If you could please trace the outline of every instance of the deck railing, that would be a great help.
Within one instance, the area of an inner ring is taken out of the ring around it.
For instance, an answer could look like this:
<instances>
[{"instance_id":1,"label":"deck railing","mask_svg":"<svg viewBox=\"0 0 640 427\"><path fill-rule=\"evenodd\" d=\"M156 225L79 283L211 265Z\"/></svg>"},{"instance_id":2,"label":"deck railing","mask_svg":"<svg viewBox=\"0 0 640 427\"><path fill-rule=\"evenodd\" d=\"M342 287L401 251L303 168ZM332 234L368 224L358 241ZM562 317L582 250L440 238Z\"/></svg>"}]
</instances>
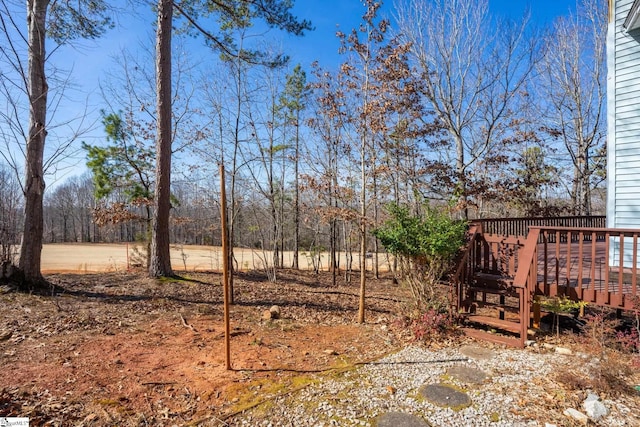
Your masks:
<instances>
[{"instance_id":1,"label":"deck railing","mask_svg":"<svg viewBox=\"0 0 640 427\"><path fill-rule=\"evenodd\" d=\"M500 218L472 220L472 222L482 224L483 233L511 236L526 237L530 227L534 226L545 227L563 227L586 228L606 228L606 216L565 216L561 217L520 218Z\"/></svg>"},{"instance_id":2,"label":"deck railing","mask_svg":"<svg viewBox=\"0 0 640 427\"><path fill-rule=\"evenodd\" d=\"M565 296L573 300L622 309L633 309L638 292L638 258L640 230L614 229L598 228L586 229L567 227L537 227L533 226L521 254L521 263L513 284L526 287L530 294L549 296Z\"/></svg>"},{"instance_id":3,"label":"deck railing","mask_svg":"<svg viewBox=\"0 0 640 427\"><path fill-rule=\"evenodd\" d=\"M457 261L457 267L451 276L452 290L456 292L454 303L459 308L464 298L463 291L463 284L468 284L473 279L473 275L475 271L475 253L478 239L482 234L482 226L479 224L471 224L467 233L467 240L464 248Z\"/></svg>"}]
</instances>

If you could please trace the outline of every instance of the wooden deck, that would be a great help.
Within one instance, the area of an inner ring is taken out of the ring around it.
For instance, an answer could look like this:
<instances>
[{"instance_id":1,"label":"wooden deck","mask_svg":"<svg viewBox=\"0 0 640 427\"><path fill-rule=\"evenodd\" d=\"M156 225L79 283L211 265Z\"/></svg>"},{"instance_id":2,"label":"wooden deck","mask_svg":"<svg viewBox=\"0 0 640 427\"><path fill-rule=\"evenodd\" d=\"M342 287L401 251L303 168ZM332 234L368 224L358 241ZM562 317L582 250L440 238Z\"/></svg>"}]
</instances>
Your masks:
<instances>
[{"instance_id":1,"label":"wooden deck","mask_svg":"<svg viewBox=\"0 0 640 427\"><path fill-rule=\"evenodd\" d=\"M605 241L585 241L569 243L539 243L537 249L537 281L535 293L539 295L552 296L563 295L574 300L579 300L598 305L631 309L633 305L633 297L637 296L637 269L616 265L610 266L610 245Z\"/></svg>"},{"instance_id":2,"label":"wooden deck","mask_svg":"<svg viewBox=\"0 0 640 427\"><path fill-rule=\"evenodd\" d=\"M470 307L481 305L486 301L487 294L502 295L517 295L519 302L519 320L507 328L499 328L510 332L519 331L520 343L524 345L536 296L554 297L564 296L572 300L623 310L638 309L638 259L640 230L529 225L527 236L483 233L483 223L475 223L470 227L467 248L462 257L453 278L457 294L457 308L459 312L469 312ZM482 317L474 317L491 328L492 322L482 322ZM603 217L596 217L594 221L599 225ZM504 220L500 220L500 226L507 230Z\"/></svg>"},{"instance_id":3,"label":"wooden deck","mask_svg":"<svg viewBox=\"0 0 640 427\"><path fill-rule=\"evenodd\" d=\"M638 237L640 230L556 228L531 227L532 239L537 233L540 243L535 244L536 271L535 286L528 284L535 294L549 296L563 295L573 300L620 309L631 309L635 306L638 293L637 283L638 275ZM528 249L523 246L523 257ZM529 276L533 278L532 271Z\"/></svg>"}]
</instances>

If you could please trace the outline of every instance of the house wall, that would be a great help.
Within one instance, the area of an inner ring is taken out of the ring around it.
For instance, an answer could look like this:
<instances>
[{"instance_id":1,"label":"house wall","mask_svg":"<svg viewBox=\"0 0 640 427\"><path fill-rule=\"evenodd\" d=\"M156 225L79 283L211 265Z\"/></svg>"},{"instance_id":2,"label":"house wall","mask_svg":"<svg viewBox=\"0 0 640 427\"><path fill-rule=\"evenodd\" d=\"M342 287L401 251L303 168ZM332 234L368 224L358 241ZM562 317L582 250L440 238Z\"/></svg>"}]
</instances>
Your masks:
<instances>
[{"instance_id":1,"label":"house wall","mask_svg":"<svg viewBox=\"0 0 640 427\"><path fill-rule=\"evenodd\" d=\"M608 121L607 160L607 227L612 228L636 229L640 228L640 30L624 31L623 24L635 0L612 0L613 7L607 35L608 98L607 107ZM618 264L619 242L612 242L611 264ZM631 255L632 247L627 248L625 243L625 255Z\"/></svg>"},{"instance_id":2,"label":"house wall","mask_svg":"<svg viewBox=\"0 0 640 427\"><path fill-rule=\"evenodd\" d=\"M624 31L623 24L633 4L633 0L614 0L615 7L608 33L608 126L608 181L607 226L613 228L640 228L640 30L634 30L628 33Z\"/></svg>"}]
</instances>

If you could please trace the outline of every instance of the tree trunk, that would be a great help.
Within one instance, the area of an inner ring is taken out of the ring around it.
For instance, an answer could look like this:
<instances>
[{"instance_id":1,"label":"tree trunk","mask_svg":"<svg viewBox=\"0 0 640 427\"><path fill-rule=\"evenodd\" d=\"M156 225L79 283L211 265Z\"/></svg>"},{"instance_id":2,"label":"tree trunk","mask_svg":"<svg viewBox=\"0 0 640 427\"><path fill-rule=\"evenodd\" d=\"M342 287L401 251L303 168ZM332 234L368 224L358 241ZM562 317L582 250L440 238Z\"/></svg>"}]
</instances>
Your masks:
<instances>
[{"instance_id":1,"label":"tree trunk","mask_svg":"<svg viewBox=\"0 0 640 427\"><path fill-rule=\"evenodd\" d=\"M272 241L270 242L272 245L272 258L273 266L274 270L280 267L279 261L280 261L279 249L278 226L278 221L275 203L275 192L273 182L270 174L270 201L272 221ZM265 269L269 267L265 265Z\"/></svg>"},{"instance_id":2,"label":"tree trunk","mask_svg":"<svg viewBox=\"0 0 640 427\"><path fill-rule=\"evenodd\" d=\"M63 227L62 236L62 241L66 243L67 241L68 243L68 233L67 229L68 223L68 219L67 215L63 213L62 216L62 229Z\"/></svg>"},{"instance_id":3,"label":"tree trunk","mask_svg":"<svg viewBox=\"0 0 640 427\"><path fill-rule=\"evenodd\" d=\"M43 197L45 187L43 165L43 157L46 134L46 113L48 88L45 71L45 65L46 53L45 49L46 19L48 0L27 0L27 6L28 42L29 46L28 76L30 111L29 132L27 144L25 170L25 208L23 233L19 263L19 267L26 281L32 284L42 282L43 278L41 272L41 255L44 229L43 220Z\"/></svg>"},{"instance_id":4,"label":"tree trunk","mask_svg":"<svg viewBox=\"0 0 640 427\"><path fill-rule=\"evenodd\" d=\"M299 126L300 114L298 109L296 120L295 150L294 171L295 190L294 201L294 228L293 267L295 269L299 269L299 234L300 224L299 214L300 216L299 207Z\"/></svg>"},{"instance_id":5,"label":"tree trunk","mask_svg":"<svg viewBox=\"0 0 640 427\"><path fill-rule=\"evenodd\" d=\"M335 144L330 147L330 154L331 158L330 163L330 187L329 192L330 196L329 203L330 207L333 207L333 211L331 223L332 228L331 235L332 244L331 249L332 283L333 287L337 285L337 277L339 273L338 264L339 266L339 252L338 225L338 219L336 215L338 215L339 200L338 187L338 148Z\"/></svg>"},{"instance_id":6,"label":"tree trunk","mask_svg":"<svg viewBox=\"0 0 640 427\"><path fill-rule=\"evenodd\" d=\"M332 286L336 287L337 283L337 277L338 273L337 264L337 232L336 234L337 221L334 217L329 221L330 227L330 239L329 248L330 252L329 257L329 267L332 274Z\"/></svg>"},{"instance_id":7,"label":"tree trunk","mask_svg":"<svg viewBox=\"0 0 640 427\"><path fill-rule=\"evenodd\" d=\"M171 78L171 53L172 19L173 12L171 0L159 0L158 7L158 22L156 46L157 121L156 164L155 209L153 215L151 262L149 268L149 277L173 276L173 272L171 267L169 242L170 186L172 129Z\"/></svg>"},{"instance_id":8,"label":"tree trunk","mask_svg":"<svg viewBox=\"0 0 640 427\"><path fill-rule=\"evenodd\" d=\"M461 136L456 136L456 170L458 190L459 194L458 193L459 200L457 201L462 203L464 219L468 219L468 201L466 180L465 173L465 160L464 143Z\"/></svg>"},{"instance_id":9,"label":"tree trunk","mask_svg":"<svg viewBox=\"0 0 640 427\"><path fill-rule=\"evenodd\" d=\"M374 171L373 176L373 183L374 221L375 226L378 226L379 216L378 196L377 179L377 172ZM379 252L378 239L374 237L373 242L373 267L374 277L379 280ZM376 161L375 156L373 163L375 164Z\"/></svg>"},{"instance_id":10,"label":"tree trunk","mask_svg":"<svg viewBox=\"0 0 640 427\"><path fill-rule=\"evenodd\" d=\"M366 190L366 142L364 137L362 138L361 155L361 186L360 227L360 287L359 302L358 323L365 323L365 303L366 281L366 263L367 241L367 230L366 223L367 219Z\"/></svg>"},{"instance_id":11,"label":"tree trunk","mask_svg":"<svg viewBox=\"0 0 640 427\"><path fill-rule=\"evenodd\" d=\"M351 243L351 239L347 230L347 225L346 221L342 221L342 225L344 248L345 256L346 260L345 265L345 283L351 283L351 276L353 265L353 259Z\"/></svg>"},{"instance_id":12,"label":"tree trunk","mask_svg":"<svg viewBox=\"0 0 640 427\"><path fill-rule=\"evenodd\" d=\"M284 150L282 153L282 158L280 186L280 193L279 216L279 226L280 256L280 260L279 264L280 268L284 268L284 259L285 237L284 231L285 227L284 201L285 199L285 176L286 156ZM283 140L286 144L286 135L283 135Z\"/></svg>"},{"instance_id":13,"label":"tree trunk","mask_svg":"<svg viewBox=\"0 0 640 427\"><path fill-rule=\"evenodd\" d=\"M589 150L587 141L581 144L578 161L579 175L579 182L580 190L578 201L580 210L579 215L586 216L590 215L590 175L588 159Z\"/></svg>"},{"instance_id":14,"label":"tree trunk","mask_svg":"<svg viewBox=\"0 0 640 427\"><path fill-rule=\"evenodd\" d=\"M151 208L148 204L145 208L146 218L145 216L144 233L144 237L146 257L146 261L145 268L149 269L151 265L151 256L152 250L151 243L152 245L153 226L153 222ZM134 238L132 238L127 241L136 241L136 235L135 230L132 234Z\"/></svg>"}]
</instances>

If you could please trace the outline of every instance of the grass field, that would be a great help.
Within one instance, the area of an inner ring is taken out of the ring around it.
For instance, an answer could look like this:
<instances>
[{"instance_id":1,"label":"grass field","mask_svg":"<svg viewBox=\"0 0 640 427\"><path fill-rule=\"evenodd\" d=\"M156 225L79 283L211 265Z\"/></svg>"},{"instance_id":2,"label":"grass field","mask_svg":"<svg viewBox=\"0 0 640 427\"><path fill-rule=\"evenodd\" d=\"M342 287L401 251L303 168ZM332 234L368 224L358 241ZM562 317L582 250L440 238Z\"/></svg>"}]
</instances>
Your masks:
<instances>
[{"instance_id":1,"label":"grass field","mask_svg":"<svg viewBox=\"0 0 640 427\"><path fill-rule=\"evenodd\" d=\"M87 272L122 271L144 264L143 245L128 244L65 243L63 244L44 244L42 255L42 269L43 273L64 272ZM221 248L215 246L171 245L171 258L172 266L175 270L198 271L220 271L222 266ZM266 265L271 265L270 252L240 248L234 250L236 270L257 270L264 269ZM313 265L307 253L301 251L299 261L301 269L312 269ZM380 270L388 271L389 263L386 254L380 254L379 258ZM328 264L328 253L322 253L320 260L320 268L326 271ZM284 265L290 267L292 263L292 252L284 252ZM353 266L357 269L359 265L359 254L353 253ZM343 252L340 257L340 266L346 266L346 257ZM373 263L373 258L366 258L367 269L372 269Z\"/></svg>"}]
</instances>

